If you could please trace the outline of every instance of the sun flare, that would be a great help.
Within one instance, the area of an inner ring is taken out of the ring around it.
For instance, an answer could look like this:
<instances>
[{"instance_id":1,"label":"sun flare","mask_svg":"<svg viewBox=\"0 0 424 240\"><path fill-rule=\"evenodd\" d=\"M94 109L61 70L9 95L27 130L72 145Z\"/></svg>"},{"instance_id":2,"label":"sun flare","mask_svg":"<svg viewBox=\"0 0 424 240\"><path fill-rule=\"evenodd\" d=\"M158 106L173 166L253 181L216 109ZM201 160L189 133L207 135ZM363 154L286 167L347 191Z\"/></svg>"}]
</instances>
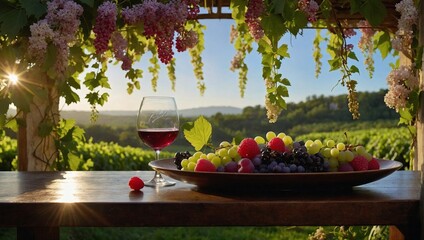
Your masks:
<instances>
[{"instance_id":1,"label":"sun flare","mask_svg":"<svg viewBox=\"0 0 424 240\"><path fill-rule=\"evenodd\" d=\"M15 74L9 74L8 77L9 81L13 84L17 84L19 80L18 76Z\"/></svg>"}]
</instances>

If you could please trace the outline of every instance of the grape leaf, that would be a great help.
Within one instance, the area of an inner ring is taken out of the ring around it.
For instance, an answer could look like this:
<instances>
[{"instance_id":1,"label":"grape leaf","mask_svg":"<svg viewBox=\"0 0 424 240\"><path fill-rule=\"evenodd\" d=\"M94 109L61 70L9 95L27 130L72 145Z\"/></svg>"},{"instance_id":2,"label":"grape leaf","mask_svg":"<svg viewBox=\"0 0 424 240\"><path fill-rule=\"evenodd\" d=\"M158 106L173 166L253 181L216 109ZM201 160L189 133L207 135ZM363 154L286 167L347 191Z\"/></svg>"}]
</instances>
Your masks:
<instances>
[{"instance_id":1,"label":"grape leaf","mask_svg":"<svg viewBox=\"0 0 424 240\"><path fill-rule=\"evenodd\" d=\"M94 0L79 0L79 2L80 2L87 5L87 6L92 7L94 6Z\"/></svg>"},{"instance_id":2,"label":"grape leaf","mask_svg":"<svg viewBox=\"0 0 424 240\"><path fill-rule=\"evenodd\" d=\"M383 21L387 14L387 11L385 5L379 0L367 0L361 5L360 12L368 21L372 26L377 26ZM375 10L378 9L378 11Z\"/></svg>"},{"instance_id":3,"label":"grape leaf","mask_svg":"<svg viewBox=\"0 0 424 240\"><path fill-rule=\"evenodd\" d=\"M361 7L362 4L360 0L350 0L350 14L352 14L356 13L360 11Z\"/></svg>"},{"instance_id":4,"label":"grape leaf","mask_svg":"<svg viewBox=\"0 0 424 240\"><path fill-rule=\"evenodd\" d=\"M270 15L263 17L261 21L261 25L263 29L265 34L269 39L271 43L270 45L274 48L277 48L278 43L281 38L286 31L287 30L283 23L281 15L271 14Z\"/></svg>"},{"instance_id":5,"label":"grape leaf","mask_svg":"<svg viewBox=\"0 0 424 240\"><path fill-rule=\"evenodd\" d=\"M70 153L68 153L69 165L71 170L74 171L78 170L79 165L81 160L79 157L74 154Z\"/></svg>"},{"instance_id":6,"label":"grape leaf","mask_svg":"<svg viewBox=\"0 0 424 240\"><path fill-rule=\"evenodd\" d=\"M195 149L197 151L201 150L204 146L208 144L210 140L212 132L212 127L210 123L202 116L200 116L193 122L186 123L183 127L184 131L184 135L186 139Z\"/></svg>"},{"instance_id":7,"label":"grape leaf","mask_svg":"<svg viewBox=\"0 0 424 240\"><path fill-rule=\"evenodd\" d=\"M387 32L383 32L381 31L376 33L374 37L374 38L377 43L376 45L380 52L383 59L385 59L388 55L390 51L391 47L391 40L390 36Z\"/></svg>"},{"instance_id":8,"label":"grape leaf","mask_svg":"<svg viewBox=\"0 0 424 240\"><path fill-rule=\"evenodd\" d=\"M0 128L3 128L6 122L6 115L5 114L1 114L0 117Z\"/></svg>"},{"instance_id":9,"label":"grape leaf","mask_svg":"<svg viewBox=\"0 0 424 240\"><path fill-rule=\"evenodd\" d=\"M359 73L360 72L358 68L354 65L351 66L349 71L352 73Z\"/></svg>"},{"instance_id":10,"label":"grape leaf","mask_svg":"<svg viewBox=\"0 0 424 240\"><path fill-rule=\"evenodd\" d=\"M19 32L27 23L27 19L26 12L25 10L20 8L21 9L13 9L9 11L5 12L0 15L0 35L7 35L11 38L15 37Z\"/></svg>"},{"instance_id":11,"label":"grape leaf","mask_svg":"<svg viewBox=\"0 0 424 240\"><path fill-rule=\"evenodd\" d=\"M25 10L28 16L34 16L38 19L39 18L44 14L46 13L47 9L47 7L45 3L41 3L41 1L37 0L19 0L19 1L21 5Z\"/></svg>"},{"instance_id":12,"label":"grape leaf","mask_svg":"<svg viewBox=\"0 0 424 240\"><path fill-rule=\"evenodd\" d=\"M62 95L65 99L66 104L76 103L80 101L80 98L78 94L74 92L68 84L63 84L61 87L61 93Z\"/></svg>"},{"instance_id":13,"label":"grape leaf","mask_svg":"<svg viewBox=\"0 0 424 240\"><path fill-rule=\"evenodd\" d=\"M18 119L14 118L10 120L5 123L4 127L6 127L10 129L15 132L18 132L19 126L18 127L19 122L18 124Z\"/></svg>"},{"instance_id":14,"label":"grape leaf","mask_svg":"<svg viewBox=\"0 0 424 240\"><path fill-rule=\"evenodd\" d=\"M2 98L4 97L0 98L0 114L6 114L8 112L9 108L9 106L11 103L9 99L10 98Z\"/></svg>"},{"instance_id":15,"label":"grape leaf","mask_svg":"<svg viewBox=\"0 0 424 240\"><path fill-rule=\"evenodd\" d=\"M52 122L50 121L43 121L39 124L38 129L38 133L40 137L45 137L49 136L52 132L54 127Z\"/></svg>"},{"instance_id":16,"label":"grape leaf","mask_svg":"<svg viewBox=\"0 0 424 240\"><path fill-rule=\"evenodd\" d=\"M288 48L287 44L282 44L278 49L276 53L280 56L282 57L286 57L289 58L290 56L290 54L288 52Z\"/></svg>"}]
</instances>

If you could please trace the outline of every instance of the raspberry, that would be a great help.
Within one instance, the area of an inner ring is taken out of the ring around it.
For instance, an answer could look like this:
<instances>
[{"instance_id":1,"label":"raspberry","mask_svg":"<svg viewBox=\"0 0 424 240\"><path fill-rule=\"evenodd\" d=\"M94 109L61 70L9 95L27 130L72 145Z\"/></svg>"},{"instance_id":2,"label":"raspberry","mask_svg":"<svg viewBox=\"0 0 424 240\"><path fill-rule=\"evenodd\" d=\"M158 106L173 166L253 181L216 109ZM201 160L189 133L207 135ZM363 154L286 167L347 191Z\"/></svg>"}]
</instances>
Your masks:
<instances>
[{"instance_id":1,"label":"raspberry","mask_svg":"<svg viewBox=\"0 0 424 240\"><path fill-rule=\"evenodd\" d=\"M359 156L358 154L350 163L351 165L355 171L363 171L368 170L368 160L363 156Z\"/></svg>"},{"instance_id":2,"label":"raspberry","mask_svg":"<svg viewBox=\"0 0 424 240\"><path fill-rule=\"evenodd\" d=\"M274 137L268 142L268 146L270 149L281 153L285 151L285 145L282 139L278 137Z\"/></svg>"},{"instance_id":3,"label":"raspberry","mask_svg":"<svg viewBox=\"0 0 424 240\"><path fill-rule=\"evenodd\" d=\"M216 170L216 168L214 164L208 160L202 158L198 160L194 170L196 172L215 172Z\"/></svg>"},{"instance_id":4,"label":"raspberry","mask_svg":"<svg viewBox=\"0 0 424 240\"><path fill-rule=\"evenodd\" d=\"M254 139L252 138L246 138L244 139L243 139L238 147L238 154L243 158L247 158L252 159L259 154L260 154L260 149L258 145Z\"/></svg>"},{"instance_id":5,"label":"raspberry","mask_svg":"<svg viewBox=\"0 0 424 240\"><path fill-rule=\"evenodd\" d=\"M369 161L368 164L368 170L378 170L380 169L380 165L377 159L375 158L371 158L373 159Z\"/></svg>"},{"instance_id":6,"label":"raspberry","mask_svg":"<svg viewBox=\"0 0 424 240\"><path fill-rule=\"evenodd\" d=\"M138 177L133 177L129 180L128 184L130 188L136 191L140 191L144 186L144 182Z\"/></svg>"}]
</instances>

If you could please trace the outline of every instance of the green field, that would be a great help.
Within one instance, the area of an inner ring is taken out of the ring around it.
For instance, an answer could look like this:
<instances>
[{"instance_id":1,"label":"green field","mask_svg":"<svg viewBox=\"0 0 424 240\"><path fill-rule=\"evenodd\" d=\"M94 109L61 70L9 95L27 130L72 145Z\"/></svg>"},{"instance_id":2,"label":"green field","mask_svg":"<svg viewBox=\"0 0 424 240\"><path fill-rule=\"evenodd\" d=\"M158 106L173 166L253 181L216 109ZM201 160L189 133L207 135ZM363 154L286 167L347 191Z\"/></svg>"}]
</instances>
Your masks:
<instances>
[{"instance_id":1,"label":"green field","mask_svg":"<svg viewBox=\"0 0 424 240\"><path fill-rule=\"evenodd\" d=\"M232 240L316 240L320 238L311 238L319 227L299 227L294 226L290 227L182 227L152 228L148 227L140 228L61 228L60 237L61 240L143 240L180 240L184 239L197 240L221 240L225 239ZM320 240L341 239L368 239L369 233L373 230L382 230L380 235L376 236L371 239L388 239L387 235L388 233L387 226L380 229L369 227L354 227L342 229L338 227L324 227L325 237ZM16 228L0 228L0 240L12 240L16 239Z\"/></svg>"}]
</instances>

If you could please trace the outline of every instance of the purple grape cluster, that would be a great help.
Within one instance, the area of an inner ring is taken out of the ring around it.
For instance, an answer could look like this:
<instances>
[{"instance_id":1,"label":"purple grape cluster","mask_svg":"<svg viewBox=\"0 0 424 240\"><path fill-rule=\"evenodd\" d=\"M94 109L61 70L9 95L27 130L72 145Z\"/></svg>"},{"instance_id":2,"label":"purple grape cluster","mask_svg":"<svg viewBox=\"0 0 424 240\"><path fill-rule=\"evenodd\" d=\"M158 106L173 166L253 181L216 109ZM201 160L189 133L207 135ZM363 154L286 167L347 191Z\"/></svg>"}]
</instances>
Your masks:
<instances>
[{"instance_id":1,"label":"purple grape cluster","mask_svg":"<svg viewBox=\"0 0 424 240\"><path fill-rule=\"evenodd\" d=\"M255 167L255 172L264 173L292 173L315 172L324 172L329 171L329 167L328 163L320 153L314 154L313 155L308 153L306 148L304 142L294 142L293 145L293 149L289 152L283 152L283 153L271 150L267 147L265 147L261 150L261 154L255 157L252 161Z\"/></svg>"},{"instance_id":2,"label":"purple grape cluster","mask_svg":"<svg viewBox=\"0 0 424 240\"><path fill-rule=\"evenodd\" d=\"M174 157L174 164L176 165L177 169L181 170L182 168L182 167L181 163L183 159L187 159L193 155L188 151L184 151L186 152L176 152L175 156Z\"/></svg>"}]
</instances>

